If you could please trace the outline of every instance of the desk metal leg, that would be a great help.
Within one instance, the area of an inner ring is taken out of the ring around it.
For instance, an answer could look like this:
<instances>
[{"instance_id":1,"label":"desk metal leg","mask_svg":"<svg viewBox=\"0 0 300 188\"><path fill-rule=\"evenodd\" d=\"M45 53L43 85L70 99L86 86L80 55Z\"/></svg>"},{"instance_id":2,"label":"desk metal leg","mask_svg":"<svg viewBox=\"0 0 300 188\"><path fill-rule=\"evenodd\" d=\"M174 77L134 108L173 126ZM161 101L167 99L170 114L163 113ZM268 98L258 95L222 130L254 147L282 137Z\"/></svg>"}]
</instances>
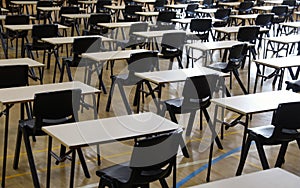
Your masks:
<instances>
[{"instance_id":1,"label":"desk metal leg","mask_svg":"<svg viewBox=\"0 0 300 188\"><path fill-rule=\"evenodd\" d=\"M72 149L72 155L71 166L70 179L70 183L69 187L72 188L74 187L74 179L75 169L76 155L76 150L74 149Z\"/></svg>"},{"instance_id":2,"label":"desk metal leg","mask_svg":"<svg viewBox=\"0 0 300 188\"><path fill-rule=\"evenodd\" d=\"M47 163L47 175L46 184L46 188L50 188L50 184L51 168L51 160L52 144L52 138L50 135L48 138L48 148Z\"/></svg>"},{"instance_id":3,"label":"desk metal leg","mask_svg":"<svg viewBox=\"0 0 300 188\"><path fill-rule=\"evenodd\" d=\"M3 157L2 174L2 187L5 187L5 182L6 170L7 154L8 137L8 131L9 115L9 108L8 110L9 106L7 104L6 106L6 110L7 108L6 113L5 125L4 136L4 142Z\"/></svg>"}]
</instances>

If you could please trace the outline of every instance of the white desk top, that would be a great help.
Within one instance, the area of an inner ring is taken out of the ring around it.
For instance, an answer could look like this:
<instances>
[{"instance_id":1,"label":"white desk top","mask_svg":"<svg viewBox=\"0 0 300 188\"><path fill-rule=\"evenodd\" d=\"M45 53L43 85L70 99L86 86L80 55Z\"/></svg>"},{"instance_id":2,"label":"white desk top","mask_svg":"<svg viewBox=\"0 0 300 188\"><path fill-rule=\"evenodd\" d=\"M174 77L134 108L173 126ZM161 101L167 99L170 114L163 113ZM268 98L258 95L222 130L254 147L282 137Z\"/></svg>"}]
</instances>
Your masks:
<instances>
[{"instance_id":1,"label":"white desk top","mask_svg":"<svg viewBox=\"0 0 300 188\"><path fill-rule=\"evenodd\" d=\"M110 23L99 23L96 25L108 28L114 28L125 27L129 27L133 24L136 23L140 23L138 22L114 22Z\"/></svg>"},{"instance_id":2,"label":"white desk top","mask_svg":"<svg viewBox=\"0 0 300 188\"><path fill-rule=\"evenodd\" d=\"M214 30L218 32L227 33L227 34L234 33L238 33L239 29L240 28L245 26L231 26L229 27L217 27L211 28ZM263 32L269 31L269 29L260 27L260 30L258 31Z\"/></svg>"},{"instance_id":3,"label":"white desk top","mask_svg":"<svg viewBox=\"0 0 300 188\"><path fill-rule=\"evenodd\" d=\"M153 3L157 1L155 0L133 0L134 2L141 3Z\"/></svg>"},{"instance_id":4,"label":"white desk top","mask_svg":"<svg viewBox=\"0 0 300 188\"><path fill-rule=\"evenodd\" d=\"M226 6L237 7L240 5L240 2L219 2L218 5Z\"/></svg>"},{"instance_id":5,"label":"white desk top","mask_svg":"<svg viewBox=\"0 0 300 188\"><path fill-rule=\"evenodd\" d=\"M31 68L38 67L44 67L45 65L34 60L29 58L15 58L11 59L1 59L0 62L0 66L13 65L28 65L28 67L33 67Z\"/></svg>"},{"instance_id":6,"label":"white desk top","mask_svg":"<svg viewBox=\"0 0 300 188\"><path fill-rule=\"evenodd\" d=\"M89 94L98 93L101 91L97 89L87 85L78 81L74 81L72 82L67 82L50 84L38 85L33 85L22 87L17 87L0 89L0 102L3 104L9 104L18 103L22 102L33 101L35 92L36 93L64 90L71 89L80 89L82 90L82 94Z\"/></svg>"},{"instance_id":7,"label":"white desk top","mask_svg":"<svg viewBox=\"0 0 300 188\"><path fill-rule=\"evenodd\" d=\"M78 3L85 4L96 4L97 2L97 0L81 0L79 1L78 2Z\"/></svg>"},{"instance_id":8,"label":"white desk top","mask_svg":"<svg viewBox=\"0 0 300 188\"><path fill-rule=\"evenodd\" d=\"M12 4L19 5L36 5L37 3L37 1L11 1Z\"/></svg>"},{"instance_id":9,"label":"white desk top","mask_svg":"<svg viewBox=\"0 0 300 188\"><path fill-rule=\"evenodd\" d=\"M264 65L268 67L276 68L276 69L280 68L295 67L300 66L300 56L290 56L286 57L274 58L262 59L258 59L253 61L259 64Z\"/></svg>"},{"instance_id":10,"label":"white desk top","mask_svg":"<svg viewBox=\"0 0 300 188\"><path fill-rule=\"evenodd\" d=\"M83 52L82 57L86 58L99 62L111 60L113 60L128 59L132 53L135 53L148 51L150 50L141 49L137 49L135 50L131 50L113 51L102 52L90 53L84 53Z\"/></svg>"},{"instance_id":11,"label":"white desk top","mask_svg":"<svg viewBox=\"0 0 300 188\"><path fill-rule=\"evenodd\" d=\"M125 9L125 5L104 5L104 7L109 9L116 10L121 10Z\"/></svg>"},{"instance_id":12,"label":"white desk top","mask_svg":"<svg viewBox=\"0 0 300 188\"><path fill-rule=\"evenodd\" d=\"M173 70L157 71L153 72L137 73L135 73L135 75L143 79L145 79L151 82L158 84L170 83L177 82L185 81L187 79L185 78L196 76L211 74L216 74L222 76L229 76L229 74L227 74L204 67L198 67L196 68L181 69Z\"/></svg>"},{"instance_id":13,"label":"white desk top","mask_svg":"<svg viewBox=\"0 0 300 188\"><path fill-rule=\"evenodd\" d=\"M73 44L75 38L83 38L94 37L98 37L102 39L102 42L111 42L115 40L113 39L112 39L99 35L88 35L86 36L76 36L70 37L72 36L68 37L60 37L46 38L42 38L42 41L47 42L51 44L57 45L66 44Z\"/></svg>"},{"instance_id":14,"label":"white desk top","mask_svg":"<svg viewBox=\"0 0 300 188\"><path fill-rule=\"evenodd\" d=\"M176 32L182 33L186 33L186 35L194 35L195 33L189 31L177 30L161 30L159 31L154 31L138 32L133 32L133 34L134 34L141 37L150 38L161 37L164 35L162 34L169 33L178 33Z\"/></svg>"},{"instance_id":15,"label":"white desk top","mask_svg":"<svg viewBox=\"0 0 300 188\"><path fill-rule=\"evenodd\" d=\"M172 22L175 22L183 24L189 24L190 23L192 19L195 19L193 18L184 18L178 19L179 18L175 19L171 19ZM214 18L210 18L206 17L208 18L199 18L202 19L211 19L213 23L214 22L224 22L224 20Z\"/></svg>"},{"instance_id":16,"label":"white desk top","mask_svg":"<svg viewBox=\"0 0 300 188\"><path fill-rule=\"evenodd\" d=\"M230 18L243 19L257 19L255 18L259 15L257 14L246 14L242 15L230 15Z\"/></svg>"},{"instance_id":17,"label":"white desk top","mask_svg":"<svg viewBox=\"0 0 300 188\"><path fill-rule=\"evenodd\" d=\"M147 113L135 114L94 120L84 121L74 123L64 124L52 126L43 127L42 130L52 137L56 139L64 145L69 148L79 147L101 143L111 142L124 139L129 139L144 136L151 134L166 132L178 129L179 125L172 122L158 115L149 112Z\"/></svg>"},{"instance_id":18,"label":"white desk top","mask_svg":"<svg viewBox=\"0 0 300 188\"><path fill-rule=\"evenodd\" d=\"M288 22L280 23L281 26L285 26L289 27L300 28L300 21L296 21L298 22Z\"/></svg>"},{"instance_id":19,"label":"white desk top","mask_svg":"<svg viewBox=\"0 0 300 188\"><path fill-rule=\"evenodd\" d=\"M209 183L199 185L191 187L189 188L253 188L257 187L264 188L295 188L299 187L300 183L300 177L297 176L291 173L279 168L275 168L271 169L260 171L253 173L247 174L240 176L230 178L217 181Z\"/></svg>"},{"instance_id":20,"label":"white desk top","mask_svg":"<svg viewBox=\"0 0 300 188\"><path fill-rule=\"evenodd\" d=\"M171 5L165 5L166 8L180 9L184 9L189 5L187 4L173 4Z\"/></svg>"},{"instance_id":21,"label":"white desk top","mask_svg":"<svg viewBox=\"0 0 300 188\"><path fill-rule=\"evenodd\" d=\"M25 25L4 25L3 27L7 29L9 29L13 31L17 31L28 30L32 30L33 25L29 24ZM58 29L68 29L69 27L63 25L57 24L58 25Z\"/></svg>"},{"instance_id":22,"label":"white desk top","mask_svg":"<svg viewBox=\"0 0 300 188\"><path fill-rule=\"evenodd\" d=\"M289 35L287 36L270 37L263 37L263 39L268 40L272 42L282 43L284 44L293 43L300 42L300 35Z\"/></svg>"},{"instance_id":23,"label":"white desk top","mask_svg":"<svg viewBox=\"0 0 300 188\"><path fill-rule=\"evenodd\" d=\"M150 12L146 11L148 12L135 12L135 14L143 16L158 16L159 14L159 12Z\"/></svg>"},{"instance_id":24,"label":"white desk top","mask_svg":"<svg viewBox=\"0 0 300 188\"><path fill-rule=\"evenodd\" d=\"M224 107L229 110L239 113L243 115L263 112L270 111L277 109L277 108L280 103L295 102L300 101L300 94L290 91L285 90L281 90L279 91L275 91L259 93L244 95L235 96L215 99L212 99L211 102L223 107Z\"/></svg>"},{"instance_id":25,"label":"white desk top","mask_svg":"<svg viewBox=\"0 0 300 188\"><path fill-rule=\"evenodd\" d=\"M92 14L63 14L60 16L65 17L71 19L86 18L90 18L90 15Z\"/></svg>"},{"instance_id":26,"label":"white desk top","mask_svg":"<svg viewBox=\"0 0 300 188\"><path fill-rule=\"evenodd\" d=\"M60 7L37 7L37 10L46 11L59 11L60 9Z\"/></svg>"},{"instance_id":27,"label":"white desk top","mask_svg":"<svg viewBox=\"0 0 300 188\"><path fill-rule=\"evenodd\" d=\"M237 41L235 40L231 40L229 41L222 41L206 42L198 42L191 44L187 44L186 46L191 48L203 51L213 50L222 49L230 48L234 45L240 44L244 42Z\"/></svg>"}]
</instances>

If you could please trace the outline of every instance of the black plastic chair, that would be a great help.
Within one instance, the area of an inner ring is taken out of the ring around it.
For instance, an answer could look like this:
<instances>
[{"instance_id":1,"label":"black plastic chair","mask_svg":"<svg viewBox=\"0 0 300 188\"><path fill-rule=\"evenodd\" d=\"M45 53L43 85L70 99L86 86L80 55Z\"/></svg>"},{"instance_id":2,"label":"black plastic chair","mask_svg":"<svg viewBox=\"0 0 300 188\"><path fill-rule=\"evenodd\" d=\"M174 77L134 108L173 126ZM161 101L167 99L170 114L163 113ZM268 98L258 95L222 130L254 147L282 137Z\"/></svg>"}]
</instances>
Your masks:
<instances>
[{"instance_id":1,"label":"black plastic chair","mask_svg":"<svg viewBox=\"0 0 300 188\"><path fill-rule=\"evenodd\" d=\"M116 165L103 169L96 171L96 175L100 177L99 188L110 187L149 187L150 183L158 180L163 188L167 188L168 185L165 179L170 176L173 170L173 188L176 183L176 157L178 149L180 145L182 135L182 131L174 132L165 134L147 138L139 140L135 142L130 162L125 163Z\"/></svg>"},{"instance_id":2,"label":"black plastic chair","mask_svg":"<svg viewBox=\"0 0 300 188\"><path fill-rule=\"evenodd\" d=\"M83 30L83 35L106 35L108 33L108 29L105 27L98 26L97 23L110 23L111 21L111 15L107 13L98 13L94 14L91 14L91 15L88 21L88 28L87 30Z\"/></svg>"},{"instance_id":3,"label":"black plastic chair","mask_svg":"<svg viewBox=\"0 0 300 188\"><path fill-rule=\"evenodd\" d=\"M175 27L175 25L171 20L176 18L176 12L168 11L160 11L158 15L156 25L150 27L150 30L173 30Z\"/></svg>"},{"instance_id":4,"label":"black plastic chair","mask_svg":"<svg viewBox=\"0 0 300 188\"><path fill-rule=\"evenodd\" d=\"M218 90L217 88L217 84L220 79L218 75L204 75L200 76L191 77L186 79L181 98L170 99L165 101L164 100L165 108L169 112L171 120L176 123L178 123L177 119L175 114L179 114L190 113L190 115L186 131L186 136L190 136L194 122L195 117L198 110L201 112L200 118L202 121L202 111L204 114L207 122L211 127L211 120L207 108L210 106L213 93ZM202 122L200 122L200 131L202 128Z\"/></svg>"},{"instance_id":5,"label":"black plastic chair","mask_svg":"<svg viewBox=\"0 0 300 188\"><path fill-rule=\"evenodd\" d=\"M203 0L202 6L203 4L204 8L214 8L214 0Z\"/></svg>"},{"instance_id":6,"label":"black plastic chair","mask_svg":"<svg viewBox=\"0 0 300 188\"><path fill-rule=\"evenodd\" d=\"M254 5L254 2L252 1L243 1L245 2L241 2L238 9L238 14L250 14L252 13L252 9Z\"/></svg>"},{"instance_id":7,"label":"black plastic chair","mask_svg":"<svg viewBox=\"0 0 300 188\"><path fill-rule=\"evenodd\" d=\"M288 14L287 16L290 21L292 22L294 21L293 16L294 10L297 9L297 4L296 0L283 0L282 5L287 5L289 7Z\"/></svg>"},{"instance_id":8,"label":"black plastic chair","mask_svg":"<svg viewBox=\"0 0 300 188\"><path fill-rule=\"evenodd\" d=\"M63 14L79 14L80 12L80 8L78 7L61 7L59 13L59 17L60 19L59 24L64 25L68 27L71 27L71 36L74 36L74 30L76 29L77 34L80 35L78 26L75 21L74 19L70 19L60 16ZM64 30L64 36L67 36L67 32L68 31Z\"/></svg>"},{"instance_id":9,"label":"black plastic chair","mask_svg":"<svg viewBox=\"0 0 300 188\"><path fill-rule=\"evenodd\" d=\"M241 175L250 147L252 141L255 142L260 159L263 169L268 169L270 168L265 154L263 146L268 145L270 146L275 145L281 145L280 150L274 167L281 167L285 160L284 159L288 146L291 141L297 140L299 145L300 137L300 133L296 130L300 128L300 117L298 113L300 109L300 102L294 102L292 103L287 103L279 104L277 110L274 112L272 120L271 125L260 126L253 128L248 128L247 133L248 136L240 160L236 175Z\"/></svg>"},{"instance_id":10,"label":"black plastic chair","mask_svg":"<svg viewBox=\"0 0 300 188\"><path fill-rule=\"evenodd\" d=\"M187 40L200 40L203 42L209 42L209 39L210 33L212 37L213 36L211 28L212 28L212 19L202 18L198 18L200 19L192 19L190 23L190 31L196 33L196 35L191 35L187 36Z\"/></svg>"},{"instance_id":11,"label":"black plastic chair","mask_svg":"<svg viewBox=\"0 0 300 188\"><path fill-rule=\"evenodd\" d=\"M149 51L147 52L135 53L131 54L131 55L127 62L128 64L127 68L128 70L128 74L124 74L116 75L111 76L112 82L106 108L107 113L110 109L112 99L114 92L114 88L117 83L121 96L127 110L128 114L131 114L132 112L128 103L125 92L123 87L126 86L131 86L136 85L136 91L134 101L134 105L138 106L137 107L137 111L139 112L140 94L142 92L144 80L136 76L135 77L135 73L144 72L149 72L154 70L155 69L153 68L158 66L158 57L157 52L153 51ZM146 82L144 83L148 84L150 83Z\"/></svg>"},{"instance_id":12,"label":"black plastic chair","mask_svg":"<svg viewBox=\"0 0 300 188\"><path fill-rule=\"evenodd\" d=\"M281 30L281 28L279 24L285 22L287 20L288 16L288 6L286 5L282 5L278 6L273 6L272 11L271 9L271 13L274 13L273 24L273 29L274 35L278 36ZM276 26L277 24L277 29L275 28Z\"/></svg>"},{"instance_id":13,"label":"black plastic chair","mask_svg":"<svg viewBox=\"0 0 300 188\"><path fill-rule=\"evenodd\" d=\"M237 40L243 42L247 42L251 44L251 47L249 44L248 48L250 52L249 54L249 65L251 60L250 57L250 53L252 54L252 57L255 61L257 53L255 48L256 42L257 41L260 29L260 27L256 26L246 26L239 28L239 30L237 36ZM245 57L242 63L241 67L243 70L246 60L246 59Z\"/></svg>"},{"instance_id":14,"label":"black plastic chair","mask_svg":"<svg viewBox=\"0 0 300 188\"><path fill-rule=\"evenodd\" d=\"M112 1L110 0L97 0L96 7L96 13L109 13L110 11L111 10L104 7L106 5L112 5Z\"/></svg>"},{"instance_id":15,"label":"black plastic chair","mask_svg":"<svg viewBox=\"0 0 300 188\"><path fill-rule=\"evenodd\" d=\"M130 26L129 35L129 39L127 40L122 40L124 41L118 40L116 43L117 47L121 47L122 51L123 50L126 48L136 49L138 45L141 49L145 44L146 42L146 38L142 37L141 37L134 35L134 32L144 32L148 30L148 23L146 22L142 22L144 23L135 23Z\"/></svg>"},{"instance_id":16,"label":"black plastic chair","mask_svg":"<svg viewBox=\"0 0 300 188\"><path fill-rule=\"evenodd\" d=\"M16 48L18 47L18 41L17 39L20 38L22 39L21 48L22 46L22 57L24 57L23 51L24 49L24 41L28 42L27 35L28 35L28 31L12 31L8 29L7 28L6 32L2 33L3 39L6 40L6 43L4 41L3 44L6 44L3 48L7 48L5 50L6 57L8 57L8 40L10 40L12 45L12 40L16 39L16 44ZM29 24L29 16L25 15L7 15L5 19L5 25L25 25ZM19 49L15 49L17 54L17 50Z\"/></svg>"},{"instance_id":17,"label":"black plastic chair","mask_svg":"<svg viewBox=\"0 0 300 188\"><path fill-rule=\"evenodd\" d=\"M28 69L29 71L28 65L6 65L4 66L0 66L0 88L6 88L23 86L27 86L28 84Z\"/></svg>"},{"instance_id":18,"label":"black plastic chair","mask_svg":"<svg viewBox=\"0 0 300 188\"><path fill-rule=\"evenodd\" d=\"M42 11L37 8L40 7L51 7L53 6L53 2L48 0L46 1L38 1L36 7L36 20L38 20L39 25L41 20L45 21L44 22L44 24L46 24L46 20L48 20L50 24L53 22L51 14L53 13L51 11L47 12Z\"/></svg>"},{"instance_id":19,"label":"black plastic chair","mask_svg":"<svg viewBox=\"0 0 300 188\"><path fill-rule=\"evenodd\" d=\"M23 8L17 5L12 4L11 1L13 0L5 0L5 6L6 4L5 8L12 14L16 13L18 15L19 13L20 15L23 10ZM2 4L1 5L2 7Z\"/></svg>"},{"instance_id":20,"label":"black plastic chair","mask_svg":"<svg viewBox=\"0 0 300 188\"><path fill-rule=\"evenodd\" d=\"M126 5L124 11L123 10L123 15L124 19L118 19L119 23L120 21L127 22L135 22L140 21L140 16L134 13L137 12L142 12L143 10L141 5Z\"/></svg>"},{"instance_id":21,"label":"black plastic chair","mask_svg":"<svg viewBox=\"0 0 300 188\"><path fill-rule=\"evenodd\" d=\"M34 187L40 187L37 173L33 155L30 142L30 137L44 136L48 135L42 131L42 127L52 125L58 124L67 123L78 121L78 113L80 101L81 94L81 90L62 90L64 91L48 92L35 94L33 106L33 113L34 119L19 120L19 123L17 137L15 153L13 166L14 170L18 168L22 138L23 137L30 168L33 181ZM83 168L87 169L86 165L81 149L79 149L78 152ZM61 154L64 154L65 149L62 145L61 150Z\"/></svg>"},{"instance_id":22,"label":"black plastic chair","mask_svg":"<svg viewBox=\"0 0 300 188\"><path fill-rule=\"evenodd\" d=\"M286 90L290 90L290 89L294 92L300 92L300 80L295 80L293 81L286 81L285 83L287 84L286 89Z\"/></svg>"},{"instance_id":23,"label":"black plastic chair","mask_svg":"<svg viewBox=\"0 0 300 188\"><path fill-rule=\"evenodd\" d=\"M214 69L214 70L218 70L225 73L230 73L230 77L232 77L232 73L233 74L238 82L239 85L244 93L244 94L248 94L248 92L242 82L240 77L239 76L238 70L241 66L242 62L246 55L247 51L247 44L243 43L245 44L239 44L231 47L229 52L228 63L224 62L219 62L208 65L208 67ZM230 87L232 84L232 82L230 78Z\"/></svg>"},{"instance_id":24,"label":"black plastic chair","mask_svg":"<svg viewBox=\"0 0 300 188\"><path fill-rule=\"evenodd\" d=\"M263 28L271 29L274 16L274 14L259 14L255 20L255 25L258 26L262 27ZM270 36L269 31L265 31L267 32L259 32L259 39L258 50L261 46L262 38L263 35L266 35L268 37Z\"/></svg>"},{"instance_id":25,"label":"black plastic chair","mask_svg":"<svg viewBox=\"0 0 300 188\"><path fill-rule=\"evenodd\" d=\"M220 9L220 8L214 13L214 17L217 19L223 20L223 22L217 22L213 23L213 27L224 27L228 25L229 23L231 11L231 9Z\"/></svg>"},{"instance_id":26,"label":"black plastic chair","mask_svg":"<svg viewBox=\"0 0 300 188\"><path fill-rule=\"evenodd\" d=\"M179 68L183 68L182 61L182 57L183 49L186 39L186 33L184 32L174 32L172 33L167 33L163 34L162 38L161 45L160 57L166 59L170 59L169 69L172 69L173 63L175 58L177 59Z\"/></svg>"},{"instance_id":27,"label":"black plastic chair","mask_svg":"<svg viewBox=\"0 0 300 188\"><path fill-rule=\"evenodd\" d=\"M154 7L154 11L161 12L166 10L164 9L166 8L163 6L167 4L167 0L156 0L153 6Z\"/></svg>"},{"instance_id":28,"label":"black plastic chair","mask_svg":"<svg viewBox=\"0 0 300 188\"><path fill-rule=\"evenodd\" d=\"M48 54L47 69L51 68L50 67L51 54L54 53L54 49L55 45L45 42L44 42L40 39L45 38L59 37L58 30L58 26L54 24L45 24L43 25L34 25L32 29L32 43L28 43L25 45L25 49L27 52L28 57L34 59L33 51L42 51L44 52L43 57L43 62L45 65L45 59L46 53ZM54 66L57 67L57 65Z\"/></svg>"},{"instance_id":29,"label":"black plastic chair","mask_svg":"<svg viewBox=\"0 0 300 188\"><path fill-rule=\"evenodd\" d=\"M195 10L199 8L199 5L197 4L188 4L188 5L185 11L185 18L195 18L197 14L195 11Z\"/></svg>"}]
</instances>

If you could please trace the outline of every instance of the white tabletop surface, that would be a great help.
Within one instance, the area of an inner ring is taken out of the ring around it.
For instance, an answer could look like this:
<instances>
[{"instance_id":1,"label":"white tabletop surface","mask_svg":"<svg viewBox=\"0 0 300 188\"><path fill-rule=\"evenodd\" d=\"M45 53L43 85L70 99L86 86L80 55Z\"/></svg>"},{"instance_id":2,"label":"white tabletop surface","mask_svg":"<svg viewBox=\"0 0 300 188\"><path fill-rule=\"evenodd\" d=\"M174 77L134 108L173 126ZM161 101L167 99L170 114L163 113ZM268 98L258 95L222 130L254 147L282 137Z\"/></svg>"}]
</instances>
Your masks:
<instances>
[{"instance_id":1,"label":"white tabletop surface","mask_svg":"<svg viewBox=\"0 0 300 188\"><path fill-rule=\"evenodd\" d=\"M25 25L4 25L3 27L7 29L14 30L12 31L16 31L20 30L18 31L27 30L32 30L33 25L31 24L27 24ZM58 25L58 29L68 29L69 27L63 25L57 24Z\"/></svg>"},{"instance_id":2,"label":"white tabletop surface","mask_svg":"<svg viewBox=\"0 0 300 188\"><path fill-rule=\"evenodd\" d=\"M111 23L99 23L96 25L109 28L127 27L131 27L130 26L135 23L140 23L138 22L113 22Z\"/></svg>"},{"instance_id":3,"label":"white tabletop surface","mask_svg":"<svg viewBox=\"0 0 300 188\"><path fill-rule=\"evenodd\" d=\"M114 39L110 39L110 38L98 35L88 35L86 36L78 36L60 37L46 38L42 38L42 42L43 41L56 45L65 44L71 44L73 43L75 38L81 38L96 37L100 37L102 40L102 42L110 42L114 41Z\"/></svg>"},{"instance_id":4,"label":"white tabletop surface","mask_svg":"<svg viewBox=\"0 0 300 188\"><path fill-rule=\"evenodd\" d=\"M243 115L268 111L271 111L277 109L277 108L280 103L295 102L300 101L300 94L290 91L285 90L281 90L279 91L275 91L259 93L244 95L235 96L222 98L212 99L211 102Z\"/></svg>"},{"instance_id":5,"label":"white tabletop surface","mask_svg":"<svg viewBox=\"0 0 300 188\"><path fill-rule=\"evenodd\" d=\"M253 61L259 64L264 65L268 67L277 68L282 68L293 67L300 66L300 56L290 56L286 57L280 57L276 58L260 59L259 59Z\"/></svg>"},{"instance_id":6,"label":"white tabletop surface","mask_svg":"<svg viewBox=\"0 0 300 188\"><path fill-rule=\"evenodd\" d=\"M272 42L276 42L285 44L292 43L300 42L300 35L287 35L289 36L284 36L270 37L266 37L262 38L268 40Z\"/></svg>"},{"instance_id":7,"label":"white tabletop surface","mask_svg":"<svg viewBox=\"0 0 300 188\"><path fill-rule=\"evenodd\" d=\"M111 142L123 139L128 139L143 136L150 134L166 132L178 129L179 125L172 122L160 116L150 112L146 112L148 113L135 114L101 119L84 121L73 123L64 124L44 127L41 129L46 133L56 139L68 148L85 146L94 144L101 143Z\"/></svg>"},{"instance_id":8,"label":"white tabletop surface","mask_svg":"<svg viewBox=\"0 0 300 188\"><path fill-rule=\"evenodd\" d=\"M13 65L28 65L28 67L44 67L45 65L34 60L29 58L14 58L12 59L1 59L0 62L0 66Z\"/></svg>"},{"instance_id":9,"label":"white tabletop surface","mask_svg":"<svg viewBox=\"0 0 300 188\"><path fill-rule=\"evenodd\" d=\"M145 79L154 83L159 84L177 82L184 81L189 77L205 75L210 74L216 74L220 76L229 76L229 74L227 74L204 67L197 67L195 68L182 69L172 70L159 71L151 72L139 73L135 73L135 75L143 79Z\"/></svg>"},{"instance_id":10,"label":"white tabletop surface","mask_svg":"<svg viewBox=\"0 0 300 188\"><path fill-rule=\"evenodd\" d=\"M12 4L21 5L36 5L38 1L11 1Z\"/></svg>"},{"instance_id":11,"label":"white tabletop surface","mask_svg":"<svg viewBox=\"0 0 300 188\"><path fill-rule=\"evenodd\" d=\"M0 89L0 102L3 104L7 104L24 102L31 101L34 99L34 95L37 93L53 91L65 90L70 89L80 89L82 90L82 94L91 94L100 92L101 91L97 89L87 85L78 81L74 81L72 82L68 82L49 84L37 85L33 85L22 87L17 87Z\"/></svg>"},{"instance_id":12,"label":"white tabletop surface","mask_svg":"<svg viewBox=\"0 0 300 188\"><path fill-rule=\"evenodd\" d=\"M135 35L147 38L163 37L162 36L164 35L162 34L169 33L178 33L176 32L182 33L186 33L186 35L194 35L195 33L189 31L177 30L162 30L158 31L153 31L137 32L133 32L134 35L135 33Z\"/></svg>"},{"instance_id":13,"label":"white tabletop surface","mask_svg":"<svg viewBox=\"0 0 300 188\"><path fill-rule=\"evenodd\" d=\"M135 53L148 51L150 50L141 49L137 49L135 50L131 50L113 51L102 52L90 53L84 53L83 52L82 57L90 59L98 62L112 60L124 59L128 59L132 53Z\"/></svg>"},{"instance_id":14,"label":"white tabletop surface","mask_svg":"<svg viewBox=\"0 0 300 188\"><path fill-rule=\"evenodd\" d=\"M85 18L90 18L91 14L63 14L60 16L72 19Z\"/></svg>"},{"instance_id":15,"label":"white tabletop surface","mask_svg":"<svg viewBox=\"0 0 300 188\"><path fill-rule=\"evenodd\" d=\"M298 21L294 21L296 22L288 22L280 23L281 26L293 27L298 28L300 27L300 22Z\"/></svg>"},{"instance_id":16,"label":"white tabletop surface","mask_svg":"<svg viewBox=\"0 0 300 188\"><path fill-rule=\"evenodd\" d=\"M222 41L206 42L198 42L191 44L187 44L186 46L191 48L203 51L213 50L222 49L230 48L234 45L240 44L243 43L243 42L232 40L228 41Z\"/></svg>"},{"instance_id":17,"label":"white tabletop surface","mask_svg":"<svg viewBox=\"0 0 300 188\"><path fill-rule=\"evenodd\" d=\"M189 188L259 188L295 188L299 187L300 183L300 177L297 176L291 173L279 168L272 168L274 169L270 169L266 170L235 177L230 178L216 181L214 182L203 184L191 187Z\"/></svg>"},{"instance_id":18,"label":"white tabletop surface","mask_svg":"<svg viewBox=\"0 0 300 188\"><path fill-rule=\"evenodd\" d=\"M243 19L257 19L255 18L259 15L257 14L246 14L242 15L230 15L230 18Z\"/></svg>"},{"instance_id":19,"label":"white tabletop surface","mask_svg":"<svg viewBox=\"0 0 300 188\"><path fill-rule=\"evenodd\" d=\"M238 33L239 29L240 28L245 26L231 26L229 27L219 27L211 28L214 30L218 32L227 33ZM269 29L260 27L260 30L258 31L263 32L269 31Z\"/></svg>"}]
</instances>

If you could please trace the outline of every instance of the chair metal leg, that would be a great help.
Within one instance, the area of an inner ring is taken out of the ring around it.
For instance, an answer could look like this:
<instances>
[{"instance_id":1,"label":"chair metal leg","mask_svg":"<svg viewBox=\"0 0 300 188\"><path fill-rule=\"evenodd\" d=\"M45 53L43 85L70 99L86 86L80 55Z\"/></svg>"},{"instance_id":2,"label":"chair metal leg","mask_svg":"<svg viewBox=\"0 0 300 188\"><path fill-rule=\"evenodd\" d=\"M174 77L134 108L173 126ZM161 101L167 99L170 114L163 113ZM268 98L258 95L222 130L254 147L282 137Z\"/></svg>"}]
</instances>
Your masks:
<instances>
[{"instance_id":1,"label":"chair metal leg","mask_svg":"<svg viewBox=\"0 0 300 188\"><path fill-rule=\"evenodd\" d=\"M28 160L30 168L33 181L33 183L35 188L39 188L40 186L38 177L35 165L32 151L30 143L29 135L27 135L26 127L22 129L24 141L26 149Z\"/></svg>"},{"instance_id":2,"label":"chair metal leg","mask_svg":"<svg viewBox=\"0 0 300 188\"><path fill-rule=\"evenodd\" d=\"M275 165L275 167L279 167L280 168L284 162L284 159L288 146L289 143L287 142L285 142L282 144L281 145L277 159Z\"/></svg>"},{"instance_id":3,"label":"chair metal leg","mask_svg":"<svg viewBox=\"0 0 300 188\"><path fill-rule=\"evenodd\" d=\"M256 141L256 145L258 152L261 162L262 166L264 170L267 169L269 169L270 168L265 154L263 146L259 141Z\"/></svg>"},{"instance_id":4,"label":"chair metal leg","mask_svg":"<svg viewBox=\"0 0 300 188\"><path fill-rule=\"evenodd\" d=\"M90 176L87 166L86 162L84 158L84 156L80 147L79 149L77 149L78 156L80 160L82 168L86 177L86 178L90 178Z\"/></svg>"},{"instance_id":5,"label":"chair metal leg","mask_svg":"<svg viewBox=\"0 0 300 188\"><path fill-rule=\"evenodd\" d=\"M14 169L18 169L18 168L20 153L22 138L22 131L20 127L18 127L18 130L16 144L14 158L13 167Z\"/></svg>"},{"instance_id":6,"label":"chair metal leg","mask_svg":"<svg viewBox=\"0 0 300 188\"><path fill-rule=\"evenodd\" d=\"M251 145L252 139L250 135L249 135L247 140L245 144L245 147L242 154L241 155L239 163L237 170L236 175L237 176L241 175L244 167L247 156Z\"/></svg>"},{"instance_id":7,"label":"chair metal leg","mask_svg":"<svg viewBox=\"0 0 300 188\"><path fill-rule=\"evenodd\" d=\"M190 136L194 122L196 114L196 111L194 111L190 113L190 115L186 131L186 136Z\"/></svg>"},{"instance_id":8,"label":"chair metal leg","mask_svg":"<svg viewBox=\"0 0 300 188\"><path fill-rule=\"evenodd\" d=\"M106 107L106 111L109 112L110 110L111 102L114 91L115 84L116 78L117 77L113 76L111 77L112 81L112 82L109 94L107 103Z\"/></svg>"}]
</instances>

